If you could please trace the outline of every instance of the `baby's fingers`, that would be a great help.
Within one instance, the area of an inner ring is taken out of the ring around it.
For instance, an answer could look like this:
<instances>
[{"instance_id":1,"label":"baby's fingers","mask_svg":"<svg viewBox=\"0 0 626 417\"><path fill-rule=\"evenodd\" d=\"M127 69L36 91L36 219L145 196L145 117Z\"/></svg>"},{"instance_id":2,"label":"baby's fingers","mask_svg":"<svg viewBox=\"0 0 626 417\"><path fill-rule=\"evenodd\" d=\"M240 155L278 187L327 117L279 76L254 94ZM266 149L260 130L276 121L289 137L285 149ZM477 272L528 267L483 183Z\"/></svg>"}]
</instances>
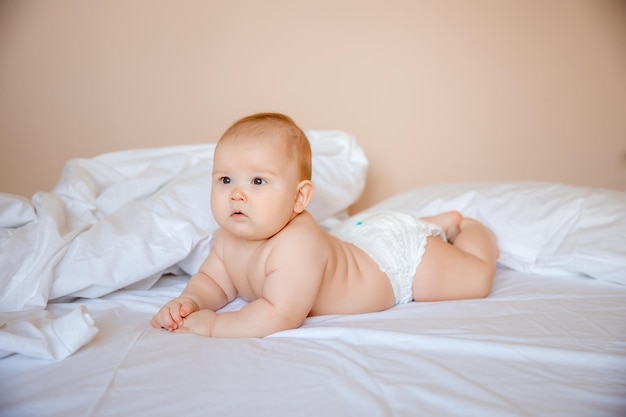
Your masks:
<instances>
[{"instance_id":1,"label":"baby's fingers","mask_svg":"<svg viewBox=\"0 0 626 417\"><path fill-rule=\"evenodd\" d=\"M169 312L167 308L163 308L152 318L152 326L155 328L161 328L169 330L173 329L172 328L173 322Z\"/></svg>"},{"instance_id":2,"label":"baby's fingers","mask_svg":"<svg viewBox=\"0 0 626 417\"><path fill-rule=\"evenodd\" d=\"M184 301L186 302L183 302L180 308L180 314L181 318L185 318L197 310L197 308L195 304L188 301Z\"/></svg>"},{"instance_id":3,"label":"baby's fingers","mask_svg":"<svg viewBox=\"0 0 626 417\"><path fill-rule=\"evenodd\" d=\"M162 326L157 317L157 315L155 315L152 319L151 323L152 327L157 328L162 328Z\"/></svg>"},{"instance_id":4,"label":"baby's fingers","mask_svg":"<svg viewBox=\"0 0 626 417\"><path fill-rule=\"evenodd\" d=\"M182 326L185 318L189 313L185 313L185 305L188 303L180 302L174 302L169 305L169 316L171 323L168 328L168 330L176 330Z\"/></svg>"}]
</instances>

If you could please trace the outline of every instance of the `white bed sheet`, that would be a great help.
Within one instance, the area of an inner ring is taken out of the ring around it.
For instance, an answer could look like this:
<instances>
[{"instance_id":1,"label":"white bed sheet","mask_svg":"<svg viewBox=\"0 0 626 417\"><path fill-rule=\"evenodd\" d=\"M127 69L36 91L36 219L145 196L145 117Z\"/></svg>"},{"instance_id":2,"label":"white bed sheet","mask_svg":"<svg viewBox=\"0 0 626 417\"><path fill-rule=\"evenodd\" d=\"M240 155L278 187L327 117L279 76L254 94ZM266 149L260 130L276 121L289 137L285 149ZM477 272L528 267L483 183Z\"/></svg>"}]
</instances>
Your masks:
<instances>
[{"instance_id":1,"label":"white bed sheet","mask_svg":"<svg viewBox=\"0 0 626 417\"><path fill-rule=\"evenodd\" d=\"M216 339L167 333L150 327L150 318L164 302L182 291L187 276L165 276L150 290L121 290L97 299L82 299L70 304L49 304L49 309L55 316L74 309L77 303L87 306L100 331L88 344L63 361L50 361L15 354L0 360L0 416L204 416L215 415L242 416L458 416L626 416L626 286L579 276L548 276L499 269L492 295L488 299L401 305L380 313L349 316L322 316L308 319L302 328L282 332L263 339ZM226 308L241 308L243 301L237 300Z\"/></svg>"}]
</instances>

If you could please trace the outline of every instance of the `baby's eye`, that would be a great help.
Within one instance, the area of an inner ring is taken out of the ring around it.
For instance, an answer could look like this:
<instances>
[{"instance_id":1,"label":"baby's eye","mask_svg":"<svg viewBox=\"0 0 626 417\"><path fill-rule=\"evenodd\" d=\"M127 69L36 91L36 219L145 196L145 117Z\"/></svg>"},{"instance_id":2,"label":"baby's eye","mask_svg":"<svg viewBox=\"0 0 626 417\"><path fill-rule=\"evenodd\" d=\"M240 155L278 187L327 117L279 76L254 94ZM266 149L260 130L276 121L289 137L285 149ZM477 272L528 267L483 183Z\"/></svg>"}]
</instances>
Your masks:
<instances>
[{"instance_id":1,"label":"baby's eye","mask_svg":"<svg viewBox=\"0 0 626 417\"><path fill-rule=\"evenodd\" d=\"M218 180L223 184L229 184L231 183L231 179L228 177L222 177Z\"/></svg>"},{"instance_id":2,"label":"baby's eye","mask_svg":"<svg viewBox=\"0 0 626 417\"><path fill-rule=\"evenodd\" d=\"M262 185L266 183L266 181L264 179L260 178L257 177L252 180L252 183L255 185Z\"/></svg>"}]
</instances>

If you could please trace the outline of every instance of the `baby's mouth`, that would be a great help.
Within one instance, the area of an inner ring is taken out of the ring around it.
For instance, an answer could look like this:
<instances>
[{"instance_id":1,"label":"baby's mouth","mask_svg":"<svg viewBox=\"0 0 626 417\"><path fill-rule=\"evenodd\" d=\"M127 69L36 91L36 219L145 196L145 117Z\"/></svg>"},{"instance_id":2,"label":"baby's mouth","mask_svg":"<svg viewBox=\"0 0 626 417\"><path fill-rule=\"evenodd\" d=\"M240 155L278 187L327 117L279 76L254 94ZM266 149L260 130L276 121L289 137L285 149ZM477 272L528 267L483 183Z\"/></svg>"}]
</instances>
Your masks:
<instances>
[{"instance_id":1,"label":"baby's mouth","mask_svg":"<svg viewBox=\"0 0 626 417\"><path fill-rule=\"evenodd\" d=\"M231 213L231 217L239 218L240 217L246 217L245 213L244 213L241 211L234 211Z\"/></svg>"}]
</instances>

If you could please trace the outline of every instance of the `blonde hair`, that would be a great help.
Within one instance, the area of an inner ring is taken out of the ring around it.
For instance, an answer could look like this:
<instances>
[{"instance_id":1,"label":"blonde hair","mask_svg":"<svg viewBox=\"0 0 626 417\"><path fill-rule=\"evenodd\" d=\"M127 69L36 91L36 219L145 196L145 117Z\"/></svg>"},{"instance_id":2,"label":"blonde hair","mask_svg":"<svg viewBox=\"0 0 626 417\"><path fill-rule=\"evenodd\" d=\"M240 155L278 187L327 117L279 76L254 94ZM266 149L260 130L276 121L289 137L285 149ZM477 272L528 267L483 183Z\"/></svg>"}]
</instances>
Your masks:
<instances>
[{"instance_id":1,"label":"blonde hair","mask_svg":"<svg viewBox=\"0 0 626 417\"><path fill-rule=\"evenodd\" d=\"M310 144L305 134L290 117L279 113L257 113L243 118L237 121L226 130L221 137L218 143L226 139L235 139L242 134L248 137L262 138L264 134L271 133L279 133L284 140L287 154L289 158L297 158L300 174L300 180L311 180L312 172L312 156Z\"/></svg>"}]
</instances>

